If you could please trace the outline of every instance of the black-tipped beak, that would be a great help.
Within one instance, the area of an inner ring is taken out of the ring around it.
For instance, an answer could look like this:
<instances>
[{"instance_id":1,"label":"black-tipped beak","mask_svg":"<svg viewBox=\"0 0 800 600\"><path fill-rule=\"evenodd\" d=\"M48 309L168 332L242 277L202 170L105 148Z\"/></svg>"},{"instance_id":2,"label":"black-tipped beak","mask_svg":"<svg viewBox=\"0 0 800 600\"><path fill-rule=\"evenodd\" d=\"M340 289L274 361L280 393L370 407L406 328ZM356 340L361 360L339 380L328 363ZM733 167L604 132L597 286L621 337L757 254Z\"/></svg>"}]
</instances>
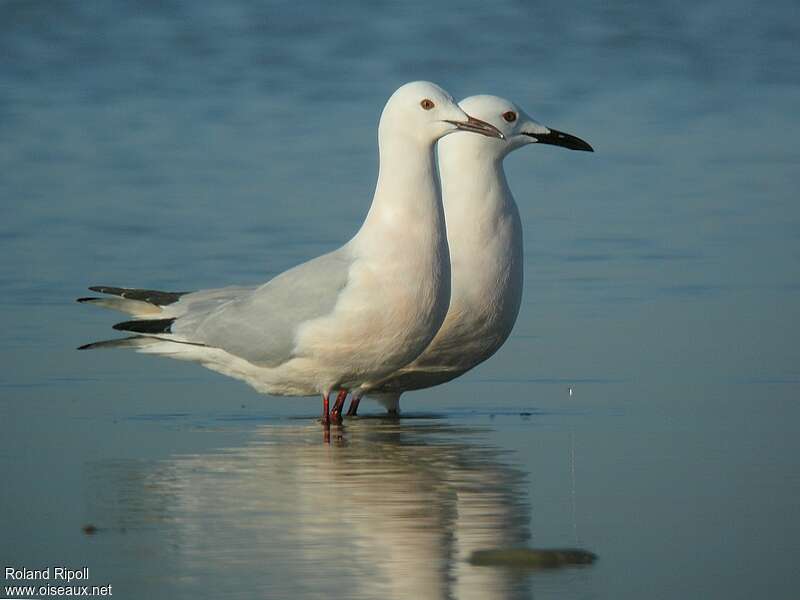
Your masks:
<instances>
[{"instance_id":1,"label":"black-tipped beak","mask_svg":"<svg viewBox=\"0 0 800 600\"><path fill-rule=\"evenodd\" d=\"M468 131L481 134L490 137L505 139L505 136L494 126L484 121L468 116L468 121L462 121L448 120L446 121L459 129L459 130Z\"/></svg>"},{"instance_id":2,"label":"black-tipped beak","mask_svg":"<svg viewBox=\"0 0 800 600\"><path fill-rule=\"evenodd\" d=\"M579 138L570 134L548 128L550 132L546 134L538 133L529 133L523 132L523 134L533 138L539 143L564 147L568 149L581 151L594 152L590 144Z\"/></svg>"}]
</instances>

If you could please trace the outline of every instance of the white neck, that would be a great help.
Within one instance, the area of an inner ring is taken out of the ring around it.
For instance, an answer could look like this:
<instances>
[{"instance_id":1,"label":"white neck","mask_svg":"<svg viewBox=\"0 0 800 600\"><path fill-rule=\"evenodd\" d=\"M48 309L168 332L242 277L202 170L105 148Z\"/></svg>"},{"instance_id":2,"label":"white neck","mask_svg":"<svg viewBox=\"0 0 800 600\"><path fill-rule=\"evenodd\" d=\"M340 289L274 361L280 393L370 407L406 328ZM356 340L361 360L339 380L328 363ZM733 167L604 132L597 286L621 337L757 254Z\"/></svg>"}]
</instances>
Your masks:
<instances>
[{"instance_id":1,"label":"white neck","mask_svg":"<svg viewBox=\"0 0 800 600\"><path fill-rule=\"evenodd\" d=\"M505 154L484 143L471 143L472 139L460 140L452 139L453 143L440 144L440 168L443 184L448 243L451 261L452 287L451 309L456 313L462 309L481 315L484 310L503 320L509 332L516 316L521 298L523 275L523 250L522 227L518 209L507 182L502 163Z\"/></svg>"},{"instance_id":2,"label":"white neck","mask_svg":"<svg viewBox=\"0 0 800 600\"><path fill-rule=\"evenodd\" d=\"M424 143L396 131L390 134L381 128L379 132L379 174L372 204L361 228L354 239L359 244L363 243L380 245L386 242L384 236L388 230L401 234L408 233L410 242L420 234L431 241L438 243L438 238L444 238L444 215L438 175L435 162L434 143Z\"/></svg>"},{"instance_id":3,"label":"white neck","mask_svg":"<svg viewBox=\"0 0 800 600\"><path fill-rule=\"evenodd\" d=\"M502 163L505 155L498 152L496 148L489 148L479 139L477 144L471 137L461 140L456 138L462 134L455 134L452 140L445 140L440 144L439 165L443 181L444 197L443 202L447 218L448 238L452 241L455 234L461 237L470 235L469 246L479 251L480 241L495 236L496 232L493 226L497 220L518 212L516 205L505 175Z\"/></svg>"}]
</instances>

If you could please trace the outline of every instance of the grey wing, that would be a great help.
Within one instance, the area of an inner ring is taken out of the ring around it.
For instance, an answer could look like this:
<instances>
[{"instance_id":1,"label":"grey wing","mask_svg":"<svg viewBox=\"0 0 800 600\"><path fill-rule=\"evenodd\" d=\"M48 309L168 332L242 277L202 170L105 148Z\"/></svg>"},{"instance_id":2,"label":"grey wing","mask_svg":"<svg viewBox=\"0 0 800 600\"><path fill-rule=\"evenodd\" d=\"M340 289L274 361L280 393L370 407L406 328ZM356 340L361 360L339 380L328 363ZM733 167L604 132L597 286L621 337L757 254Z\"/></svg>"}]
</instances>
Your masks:
<instances>
[{"instance_id":1,"label":"grey wing","mask_svg":"<svg viewBox=\"0 0 800 600\"><path fill-rule=\"evenodd\" d=\"M340 291L346 286L352 261L347 250L343 248L299 265L279 275L260 287L253 289L209 310L189 310L172 324L172 332L187 340L223 349L256 364L272 367L280 365L292 357L297 329L304 322L330 313L335 305Z\"/></svg>"},{"instance_id":2,"label":"grey wing","mask_svg":"<svg viewBox=\"0 0 800 600\"><path fill-rule=\"evenodd\" d=\"M243 298L248 296L256 290L257 286L230 286L230 287L201 290L183 294L177 302L163 308L162 316L168 318L184 318L188 320L197 319L209 314L223 305L238 298Z\"/></svg>"}]
</instances>

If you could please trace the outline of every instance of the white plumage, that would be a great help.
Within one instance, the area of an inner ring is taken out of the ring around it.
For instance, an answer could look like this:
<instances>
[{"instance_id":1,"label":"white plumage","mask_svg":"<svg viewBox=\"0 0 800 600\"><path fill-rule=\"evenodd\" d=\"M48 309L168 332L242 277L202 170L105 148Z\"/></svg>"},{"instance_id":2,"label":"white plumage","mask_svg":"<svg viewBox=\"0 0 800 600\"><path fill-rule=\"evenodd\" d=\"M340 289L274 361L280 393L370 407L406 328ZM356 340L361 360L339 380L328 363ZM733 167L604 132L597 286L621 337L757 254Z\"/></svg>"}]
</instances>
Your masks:
<instances>
[{"instance_id":1,"label":"white plumage","mask_svg":"<svg viewBox=\"0 0 800 600\"><path fill-rule=\"evenodd\" d=\"M437 139L460 129L500 137L500 133L493 127L469 117L444 90L428 82L413 82L398 89L386 104L379 125L380 172L371 208L359 232L341 248L292 268L259 287L218 289L182 294L101 288L120 297L80 299L133 314L137 319L114 327L140 334L126 341L94 344L134 346L138 351L194 361L221 373L244 380L259 391L272 394L299 395L328 394L335 389L361 392L415 359L430 342L444 320L450 298L450 267L439 181L435 165L434 146Z\"/></svg>"},{"instance_id":2,"label":"white plumage","mask_svg":"<svg viewBox=\"0 0 800 600\"><path fill-rule=\"evenodd\" d=\"M400 396L403 392L431 387L454 379L492 356L508 338L518 315L523 287L523 238L519 211L507 182L502 163L509 153L524 146L536 143L560 146L576 150L592 151L591 146L579 138L541 125L510 101L495 96L481 95L464 99L459 105L468 113L494 125L504 133L504 140L458 134L440 141L438 151L452 278L452 288L449 308L444 322L431 343L419 357L367 392L369 396L380 402L390 411L398 411Z\"/></svg>"}]
</instances>

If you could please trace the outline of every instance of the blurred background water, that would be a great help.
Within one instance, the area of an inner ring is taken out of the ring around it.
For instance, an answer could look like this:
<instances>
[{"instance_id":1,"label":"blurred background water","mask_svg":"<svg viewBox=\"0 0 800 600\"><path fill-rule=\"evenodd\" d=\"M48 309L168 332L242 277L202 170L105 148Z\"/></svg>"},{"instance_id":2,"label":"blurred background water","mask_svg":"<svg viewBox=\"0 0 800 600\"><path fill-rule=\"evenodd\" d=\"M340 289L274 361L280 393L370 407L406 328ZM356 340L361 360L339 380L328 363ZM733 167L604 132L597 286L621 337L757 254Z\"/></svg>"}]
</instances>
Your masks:
<instances>
[{"instance_id":1,"label":"blurred background water","mask_svg":"<svg viewBox=\"0 0 800 600\"><path fill-rule=\"evenodd\" d=\"M352 598L710 598L795 597L797 585L798 515L800 260L798 108L800 104L800 6L795 2L562 3L517 1L442 3L118 1L51 2L6 0L0 4L0 454L0 561L5 567L90 566L92 585L110 583L119 597ZM592 142L595 155L531 146L510 156L505 165L526 226L526 292L516 331L495 358L450 385L404 396L408 417L396 423L370 417L346 424L325 447L317 424L318 400L262 398L243 385L190 365L123 352L77 353L76 345L108 337L115 316L73 304L89 284L107 284L179 290L257 282L340 244L355 232L368 208L377 169L375 127L384 102L396 87L414 78L436 81L458 97L488 92L514 99L539 121ZM585 546L601 558L592 567L525 573L470 566L464 560L473 549L524 544L534 547ZM100 529L89 537L80 530L88 522Z\"/></svg>"}]
</instances>

